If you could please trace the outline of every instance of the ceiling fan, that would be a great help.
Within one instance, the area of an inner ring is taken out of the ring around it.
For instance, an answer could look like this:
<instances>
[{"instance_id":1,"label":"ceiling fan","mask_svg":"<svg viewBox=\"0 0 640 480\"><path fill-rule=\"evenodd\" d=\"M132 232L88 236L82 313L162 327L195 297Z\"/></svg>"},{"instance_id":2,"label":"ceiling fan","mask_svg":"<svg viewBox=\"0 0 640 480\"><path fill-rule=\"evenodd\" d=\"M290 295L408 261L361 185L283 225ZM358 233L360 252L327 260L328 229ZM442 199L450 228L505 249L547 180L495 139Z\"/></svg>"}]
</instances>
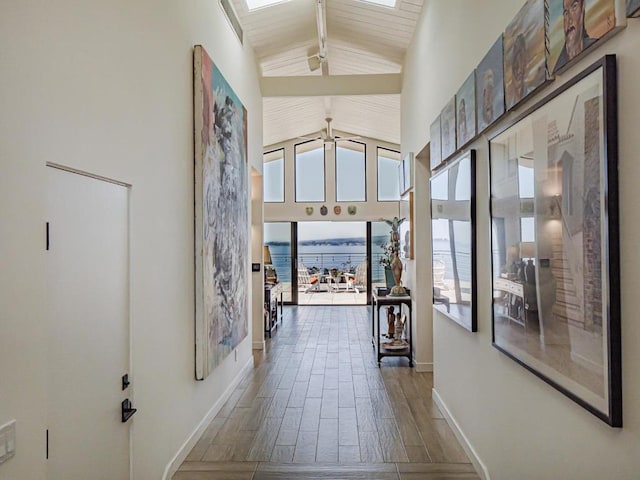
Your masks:
<instances>
[{"instance_id":1,"label":"ceiling fan","mask_svg":"<svg viewBox=\"0 0 640 480\"><path fill-rule=\"evenodd\" d=\"M338 142L343 141L347 141L354 140L362 138L358 136L346 137L340 137L336 138L333 134L331 125L332 119L331 117L326 117L325 120L327 124L326 128L319 132L319 135L315 137L306 137L302 136L297 138L308 140L316 140L321 139L323 142L325 150L329 150Z\"/></svg>"}]
</instances>

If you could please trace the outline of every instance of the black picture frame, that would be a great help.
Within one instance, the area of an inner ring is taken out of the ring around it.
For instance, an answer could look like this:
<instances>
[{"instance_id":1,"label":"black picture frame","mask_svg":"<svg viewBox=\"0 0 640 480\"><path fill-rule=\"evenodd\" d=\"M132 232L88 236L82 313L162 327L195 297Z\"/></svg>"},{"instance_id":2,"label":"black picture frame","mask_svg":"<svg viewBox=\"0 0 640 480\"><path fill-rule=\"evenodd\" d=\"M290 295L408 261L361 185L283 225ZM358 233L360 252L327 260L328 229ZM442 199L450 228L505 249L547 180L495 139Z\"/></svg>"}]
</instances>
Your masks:
<instances>
[{"instance_id":1,"label":"black picture frame","mask_svg":"<svg viewBox=\"0 0 640 480\"><path fill-rule=\"evenodd\" d=\"M622 427L621 333L619 272L617 80L615 55L607 55L535 105L489 139L492 243L492 345L611 426ZM508 168L514 158L516 168Z\"/></svg>"},{"instance_id":2,"label":"black picture frame","mask_svg":"<svg viewBox=\"0 0 640 480\"><path fill-rule=\"evenodd\" d=\"M433 308L471 332L477 332L477 268L476 261L475 184L476 152L472 149L462 154L432 175L430 181L431 203L433 280Z\"/></svg>"}]
</instances>

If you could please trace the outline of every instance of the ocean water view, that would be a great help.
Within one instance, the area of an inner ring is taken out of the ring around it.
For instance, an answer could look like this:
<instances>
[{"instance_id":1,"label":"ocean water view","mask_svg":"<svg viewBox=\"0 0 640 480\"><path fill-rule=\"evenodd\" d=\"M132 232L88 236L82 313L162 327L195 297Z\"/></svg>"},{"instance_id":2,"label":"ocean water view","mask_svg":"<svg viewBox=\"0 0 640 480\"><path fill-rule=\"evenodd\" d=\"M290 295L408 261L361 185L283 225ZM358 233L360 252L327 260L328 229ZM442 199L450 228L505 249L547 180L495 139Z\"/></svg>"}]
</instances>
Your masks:
<instances>
[{"instance_id":1,"label":"ocean water view","mask_svg":"<svg viewBox=\"0 0 640 480\"><path fill-rule=\"evenodd\" d=\"M300 243L298 247L298 261L309 269L316 269L322 272L334 268L341 271L354 272L357 265L366 261L366 254L365 239L349 239L342 243L334 241L330 243ZM280 281L291 282L291 248L289 244L275 242L269 244L272 260ZM434 257L445 262L445 280L453 280L453 268L449 241L445 239L437 239L434 243ZM457 263L460 280L471 280L470 245L457 244ZM383 252L380 244L388 238L383 239L374 239L372 250L372 279L374 283L384 282L384 267L378 262Z\"/></svg>"},{"instance_id":2,"label":"ocean water view","mask_svg":"<svg viewBox=\"0 0 640 480\"><path fill-rule=\"evenodd\" d=\"M366 261L366 250L364 238L360 244L356 244L352 238L344 243L318 244L298 244L298 262L310 269L316 269L322 272L335 268L344 272L354 272L358 265ZM279 280L286 282L291 282L291 250L290 245L277 243L267 243L270 249L273 265L278 275ZM384 281L384 267L378 262L383 250L379 244L374 244L372 251L372 282L379 282Z\"/></svg>"}]
</instances>

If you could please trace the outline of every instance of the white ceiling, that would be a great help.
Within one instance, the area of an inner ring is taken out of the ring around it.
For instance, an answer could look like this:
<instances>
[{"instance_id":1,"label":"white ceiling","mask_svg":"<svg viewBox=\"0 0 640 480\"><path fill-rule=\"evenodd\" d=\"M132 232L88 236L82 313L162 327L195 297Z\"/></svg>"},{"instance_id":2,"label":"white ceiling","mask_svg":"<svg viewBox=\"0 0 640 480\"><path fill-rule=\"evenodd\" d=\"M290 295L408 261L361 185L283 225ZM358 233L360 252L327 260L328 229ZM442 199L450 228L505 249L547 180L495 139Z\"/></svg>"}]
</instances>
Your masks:
<instances>
[{"instance_id":1,"label":"white ceiling","mask_svg":"<svg viewBox=\"0 0 640 480\"><path fill-rule=\"evenodd\" d=\"M401 74L406 50L411 40L424 0L397 0L396 8L386 8L356 0L326 0L327 60L329 76L351 75ZM264 122L263 145L269 145L299 136L315 134L325 126L325 116L333 117L333 128L340 131L400 144L400 96L398 91L393 94L373 95L343 95L296 97L264 97ZM245 0L232 0L244 31L244 38L254 49L263 77L288 77L322 75L322 69L311 72L306 58L318 52L318 40L315 0L294 0L249 12Z\"/></svg>"}]
</instances>

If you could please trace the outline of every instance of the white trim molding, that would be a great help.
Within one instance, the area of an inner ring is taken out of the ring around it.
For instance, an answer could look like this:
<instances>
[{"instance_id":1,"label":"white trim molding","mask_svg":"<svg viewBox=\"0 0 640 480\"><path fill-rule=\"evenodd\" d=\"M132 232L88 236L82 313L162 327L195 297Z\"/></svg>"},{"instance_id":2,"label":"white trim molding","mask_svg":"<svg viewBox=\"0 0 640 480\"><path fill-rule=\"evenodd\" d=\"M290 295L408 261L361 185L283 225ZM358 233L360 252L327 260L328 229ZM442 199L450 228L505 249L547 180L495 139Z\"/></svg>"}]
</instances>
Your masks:
<instances>
[{"instance_id":1,"label":"white trim molding","mask_svg":"<svg viewBox=\"0 0 640 480\"><path fill-rule=\"evenodd\" d=\"M414 358L415 371L419 373L425 373L432 372L434 371L433 364L432 362L417 362Z\"/></svg>"},{"instance_id":2,"label":"white trim molding","mask_svg":"<svg viewBox=\"0 0 640 480\"><path fill-rule=\"evenodd\" d=\"M253 367L253 357L251 355L238 374L220 397L213 405L210 409L165 468L162 479L165 480L170 480L196 444L210 423L220 411L233 392L240 383L244 377Z\"/></svg>"},{"instance_id":3,"label":"white trim molding","mask_svg":"<svg viewBox=\"0 0 640 480\"><path fill-rule=\"evenodd\" d=\"M432 397L459 442L479 475L484 480L490 480L490 476L487 468L482 461L455 419L440 396L435 388L432 388Z\"/></svg>"}]
</instances>

